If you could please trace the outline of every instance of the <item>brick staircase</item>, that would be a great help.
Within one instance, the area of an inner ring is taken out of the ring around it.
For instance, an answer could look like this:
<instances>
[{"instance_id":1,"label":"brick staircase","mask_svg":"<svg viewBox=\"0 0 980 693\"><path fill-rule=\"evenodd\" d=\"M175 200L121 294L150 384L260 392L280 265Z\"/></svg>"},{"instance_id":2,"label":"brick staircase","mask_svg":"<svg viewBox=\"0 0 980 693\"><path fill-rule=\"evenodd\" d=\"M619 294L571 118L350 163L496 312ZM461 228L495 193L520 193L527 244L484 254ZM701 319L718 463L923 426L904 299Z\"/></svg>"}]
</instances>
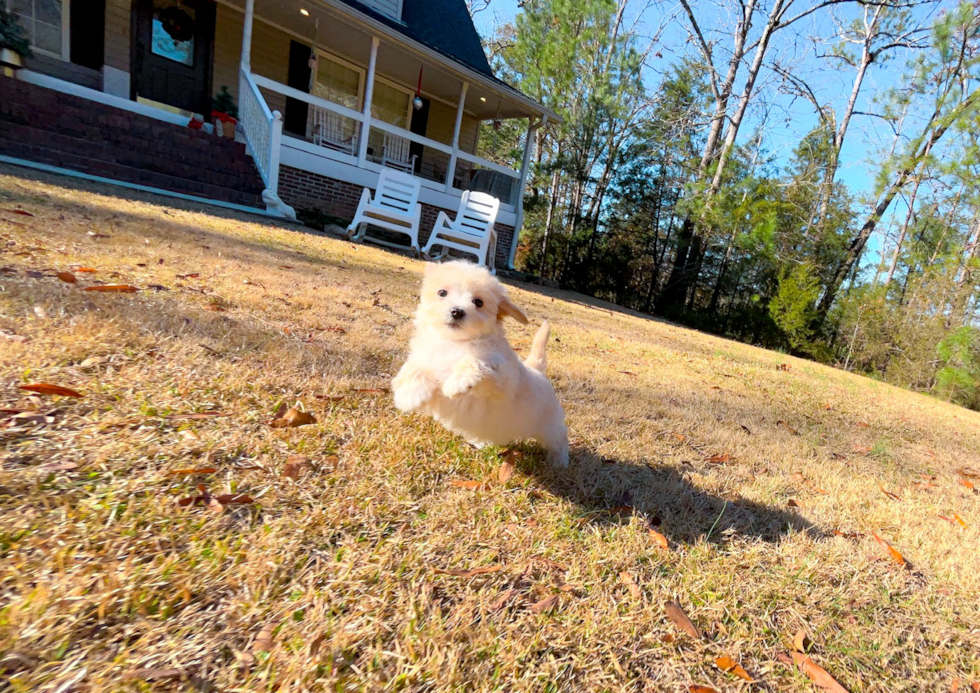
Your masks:
<instances>
[{"instance_id":1,"label":"brick staircase","mask_svg":"<svg viewBox=\"0 0 980 693\"><path fill-rule=\"evenodd\" d=\"M108 178L231 203L264 209L261 199L262 180L244 144L36 85L0 76L0 154Z\"/></svg>"}]
</instances>

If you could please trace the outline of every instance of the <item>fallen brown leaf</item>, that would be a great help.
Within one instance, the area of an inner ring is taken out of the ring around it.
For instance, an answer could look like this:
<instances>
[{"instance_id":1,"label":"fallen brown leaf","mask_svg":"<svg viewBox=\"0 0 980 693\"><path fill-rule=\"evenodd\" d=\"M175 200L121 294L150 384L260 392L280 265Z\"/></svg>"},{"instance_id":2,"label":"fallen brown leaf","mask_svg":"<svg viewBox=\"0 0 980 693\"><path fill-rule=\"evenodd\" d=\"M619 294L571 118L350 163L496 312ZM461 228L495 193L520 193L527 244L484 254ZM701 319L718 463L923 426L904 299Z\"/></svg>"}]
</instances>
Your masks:
<instances>
[{"instance_id":1,"label":"fallen brown leaf","mask_svg":"<svg viewBox=\"0 0 980 693\"><path fill-rule=\"evenodd\" d=\"M133 293L138 292L139 288L129 285L124 285L121 284L117 285L99 285L86 287L83 291L102 292Z\"/></svg>"},{"instance_id":2,"label":"fallen brown leaf","mask_svg":"<svg viewBox=\"0 0 980 693\"><path fill-rule=\"evenodd\" d=\"M796 508L801 507L800 503L793 499L789 499L787 503L787 507L792 507Z\"/></svg>"},{"instance_id":3,"label":"fallen brown leaf","mask_svg":"<svg viewBox=\"0 0 980 693\"><path fill-rule=\"evenodd\" d=\"M680 606L676 602L670 601L665 604L665 610L669 618L677 627L696 639L700 639L702 635L700 631L689 618Z\"/></svg>"},{"instance_id":4,"label":"fallen brown leaf","mask_svg":"<svg viewBox=\"0 0 980 693\"><path fill-rule=\"evenodd\" d=\"M971 481L966 478L960 478L959 483L972 491L976 490L974 485Z\"/></svg>"},{"instance_id":5,"label":"fallen brown leaf","mask_svg":"<svg viewBox=\"0 0 980 693\"><path fill-rule=\"evenodd\" d=\"M901 501L901 497L894 493L887 490L880 484L879 485L880 490L889 498L896 501Z\"/></svg>"},{"instance_id":6,"label":"fallen brown leaf","mask_svg":"<svg viewBox=\"0 0 980 693\"><path fill-rule=\"evenodd\" d=\"M450 485L458 488L462 488L470 490L478 490L485 487L487 483L471 480L449 480Z\"/></svg>"},{"instance_id":7,"label":"fallen brown leaf","mask_svg":"<svg viewBox=\"0 0 980 693\"><path fill-rule=\"evenodd\" d=\"M495 565L493 566L480 567L467 570L447 570L436 568L433 571L438 574L443 574L458 577L469 577L498 572L503 569L501 565Z\"/></svg>"},{"instance_id":8,"label":"fallen brown leaf","mask_svg":"<svg viewBox=\"0 0 980 693\"><path fill-rule=\"evenodd\" d=\"M278 624L275 622L269 622L261 628L254 641L252 647L252 653L258 653L271 651L273 644L273 634Z\"/></svg>"},{"instance_id":9,"label":"fallen brown leaf","mask_svg":"<svg viewBox=\"0 0 980 693\"><path fill-rule=\"evenodd\" d=\"M651 539L659 546L664 549L669 549L669 542L666 536L653 527L648 526L648 533Z\"/></svg>"},{"instance_id":10,"label":"fallen brown leaf","mask_svg":"<svg viewBox=\"0 0 980 693\"><path fill-rule=\"evenodd\" d=\"M96 273L99 271L97 270L92 268L86 267L79 267L74 271L82 273Z\"/></svg>"},{"instance_id":11,"label":"fallen brown leaf","mask_svg":"<svg viewBox=\"0 0 980 693\"><path fill-rule=\"evenodd\" d=\"M797 652L806 653L812 645L812 643L808 637L805 629L800 629L794 637L793 644Z\"/></svg>"},{"instance_id":12,"label":"fallen brown leaf","mask_svg":"<svg viewBox=\"0 0 980 693\"><path fill-rule=\"evenodd\" d=\"M777 426L782 426L787 430L794 435L799 435L798 431L789 425L786 421L782 420L777 420Z\"/></svg>"},{"instance_id":13,"label":"fallen brown leaf","mask_svg":"<svg viewBox=\"0 0 980 693\"><path fill-rule=\"evenodd\" d=\"M166 473L169 475L174 476L201 474L208 474L215 473L218 469L211 467L205 468L190 468L173 470Z\"/></svg>"},{"instance_id":14,"label":"fallen brown leaf","mask_svg":"<svg viewBox=\"0 0 980 693\"><path fill-rule=\"evenodd\" d=\"M80 398L85 396L71 389L47 383L34 383L26 385L18 385L17 388L47 395L53 395Z\"/></svg>"},{"instance_id":15,"label":"fallen brown leaf","mask_svg":"<svg viewBox=\"0 0 980 693\"><path fill-rule=\"evenodd\" d=\"M776 657L781 661L788 664L795 663L797 667L813 681L815 685L822 689L831 693L848 693L847 689L842 686L824 669L818 665L807 655L797 652L792 652L792 662L789 657L781 653Z\"/></svg>"},{"instance_id":16,"label":"fallen brown leaf","mask_svg":"<svg viewBox=\"0 0 980 693\"><path fill-rule=\"evenodd\" d=\"M788 364L783 363L777 365L777 370L784 371L789 371L792 367Z\"/></svg>"},{"instance_id":17,"label":"fallen brown leaf","mask_svg":"<svg viewBox=\"0 0 980 693\"><path fill-rule=\"evenodd\" d=\"M706 462L716 464L721 464L731 462L732 458L731 454L726 452L726 453L714 455L705 459Z\"/></svg>"},{"instance_id":18,"label":"fallen brown leaf","mask_svg":"<svg viewBox=\"0 0 980 693\"><path fill-rule=\"evenodd\" d=\"M717 690L708 686L698 685L690 685L688 689L689 693L718 693Z\"/></svg>"},{"instance_id":19,"label":"fallen brown leaf","mask_svg":"<svg viewBox=\"0 0 980 693\"><path fill-rule=\"evenodd\" d=\"M185 670L178 668L148 668L129 671L123 677L128 680L138 680L153 681L180 678L185 676Z\"/></svg>"},{"instance_id":20,"label":"fallen brown leaf","mask_svg":"<svg viewBox=\"0 0 980 693\"><path fill-rule=\"evenodd\" d=\"M731 673L747 681L752 682L753 679L744 668L727 655L722 656L717 658L715 662L718 667L727 673Z\"/></svg>"},{"instance_id":21,"label":"fallen brown leaf","mask_svg":"<svg viewBox=\"0 0 980 693\"><path fill-rule=\"evenodd\" d=\"M502 592L494 602L490 606L491 611L499 611L506 605L508 601L518 593L518 590L513 588Z\"/></svg>"},{"instance_id":22,"label":"fallen brown leaf","mask_svg":"<svg viewBox=\"0 0 980 693\"><path fill-rule=\"evenodd\" d=\"M371 394L382 394L388 392L388 389L382 388L362 388L360 389L353 389L350 391L354 393Z\"/></svg>"},{"instance_id":23,"label":"fallen brown leaf","mask_svg":"<svg viewBox=\"0 0 980 693\"><path fill-rule=\"evenodd\" d=\"M238 504L251 504L255 502L253 498L245 494L223 494L212 497L223 506Z\"/></svg>"},{"instance_id":24,"label":"fallen brown leaf","mask_svg":"<svg viewBox=\"0 0 980 693\"><path fill-rule=\"evenodd\" d=\"M77 283L77 278L72 273L63 271L56 274L57 278L63 282L73 284Z\"/></svg>"},{"instance_id":25,"label":"fallen brown leaf","mask_svg":"<svg viewBox=\"0 0 980 693\"><path fill-rule=\"evenodd\" d=\"M498 482L501 484L505 484L512 476L515 470L515 465L516 453L508 452L498 470Z\"/></svg>"},{"instance_id":26,"label":"fallen brown leaf","mask_svg":"<svg viewBox=\"0 0 980 693\"><path fill-rule=\"evenodd\" d=\"M543 599L534 604L530 607L533 612L538 614L547 612L557 605L560 595L556 594Z\"/></svg>"},{"instance_id":27,"label":"fallen brown leaf","mask_svg":"<svg viewBox=\"0 0 980 693\"><path fill-rule=\"evenodd\" d=\"M673 433L674 438L680 442L682 442L682 443L686 441L686 436L677 433Z\"/></svg>"},{"instance_id":28,"label":"fallen brown leaf","mask_svg":"<svg viewBox=\"0 0 980 693\"><path fill-rule=\"evenodd\" d=\"M3 211L14 214L19 215L31 217L35 217L34 214L24 210L18 209L3 209Z\"/></svg>"},{"instance_id":29,"label":"fallen brown leaf","mask_svg":"<svg viewBox=\"0 0 980 693\"><path fill-rule=\"evenodd\" d=\"M980 473L976 472L969 468L964 467L957 470L959 474L965 478L976 479L980 479Z\"/></svg>"},{"instance_id":30,"label":"fallen brown leaf","mask_svg":"<svg viewBox=\"0 0 980 693\"><path fill-rule=\"evenodd\" d=\"M642 600L643 594L641 589L628 571L623 571L619 573L620 580L627 586L633 598L638 600Z\"/></svg>"},{"instance_id":31,"label":"fallen brown leaf","mask_svg":"<svg viewBox=\"0 0 980 693\"><path fill-rule=\"evenodd\" d=\"M870 428L870 424L863 422L858 422L857 421L856 426L863 428Z\"/></svg>"},{"instance_id":32,"label":"fallen brown leaf","mask_svg":"<svg viewBox=\"0 0 980 693\"><path fill-rule=\"evenodd\" d=\"M906 565L906 561L900 552L885 541L875 533L871 534L879 544L886 548L893 560L900 565L904 566Z\"/></svg>"},{"instance_id":33,"label":"fallen brown leaf","mask_svg":"<svg viewBox=\"0 0 980 693\"><path fill-rule=\"evenodd\" d=\"M299 479L303 472L307 470L312 469L312 465L307 457L303 455L293 455L288 457L283 468L282 476L295 480Z\"/></svg>"},{"instance_id":34,"label":"fallen brown leaf","mask_svg":"<svg viewBox=\"0 0 980 693\"><path fill-rule=\"evenodd\" d=\"M312 414L298 410L294 408L289 408L282 417L274 419L270 424L271 427L276 428L298 427L300 426L317 423L317 419Z\"/></svg>"},{"instance_id":35,"label":"fallen brown leaf","mask_svg":"<svg viewBox=\"0 0 980 693\"><path fill-rule=\"evenodd\" d=\"M967 523L957 514L955 513L954 512L953 517L961 526L966 527Z\"/></svg>"}]
</instances>

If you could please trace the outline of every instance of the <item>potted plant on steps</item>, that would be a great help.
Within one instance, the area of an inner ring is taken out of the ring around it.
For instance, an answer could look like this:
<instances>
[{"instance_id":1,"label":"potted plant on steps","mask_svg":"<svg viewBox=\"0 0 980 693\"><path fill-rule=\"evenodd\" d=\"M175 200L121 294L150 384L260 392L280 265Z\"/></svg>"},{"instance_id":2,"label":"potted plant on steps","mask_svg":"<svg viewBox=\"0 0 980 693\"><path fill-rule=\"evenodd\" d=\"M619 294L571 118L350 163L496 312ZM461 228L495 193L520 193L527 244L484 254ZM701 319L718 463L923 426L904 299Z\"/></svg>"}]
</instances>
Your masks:
<instances>
[{"instance_id":1,"label":"potted plant on steps","mask_svg":"<svg viewBox=\"0 0 980 693\"><path fill-rule=\"evenodd\" d=\"M0 71L4 76L13 77L16 71L23 66L23 59L32 56L28 36L25 30L19 23L17 17L11 12L0 6Z\"/></svg>"},{"instance_id":2,"label":"potted plant on steps","mask_svg":"<svg viewBox=\"0 0 980 693\"><path fill-rule=\"evenodd\" d=\"M235 131L237 122L238 110L233 97L229 92L227 86L221 86L219 93L212 100L212 111L211 115L217 134L221 136L233 139L235 136Z\"/></svg>"}]
</instances>

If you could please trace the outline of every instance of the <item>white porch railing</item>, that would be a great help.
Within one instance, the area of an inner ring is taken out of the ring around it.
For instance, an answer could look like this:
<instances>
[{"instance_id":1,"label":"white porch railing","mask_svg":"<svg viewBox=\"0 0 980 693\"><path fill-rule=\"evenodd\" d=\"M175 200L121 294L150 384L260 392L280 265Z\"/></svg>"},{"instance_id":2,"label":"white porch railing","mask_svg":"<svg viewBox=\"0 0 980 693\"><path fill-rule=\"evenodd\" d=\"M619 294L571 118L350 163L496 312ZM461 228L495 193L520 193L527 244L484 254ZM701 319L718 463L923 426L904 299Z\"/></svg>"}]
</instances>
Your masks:
<instances>
[{"instance_id":1,"label":"white porch railing","mask_svg":"<svg viewBox=\"0 0 980 693\"><path fill-rule=\"evenodd\" d=\"M267 189L276 192L278 183L278 174L282 127L282 116L278 111L272 112L263 98L253 77L247 70L241 70L240 102L240 125L248 146Z\"/></svg>"},{"instance_id":2,"label":"white porch railing","mask_svg":"<svg viewBox=\"0 0 980 693\"><path fill-rule=\"evenodd\" d=\"M437 162L446 161L446 165L426 166L433 163L423 156L420 177L440 183L446 192L458 195L468 189L483 191L498 197L505 206L515 209L520 191L520 172L457 149L455 158L453 147L402 128L371 118L370 129L421 145L436 154ZM364 113L285 85L257 74L248 74L248 81L256 98L265 103L259 90L265 90L307 103L313 113L318 113L321 120L323 111L335 114L343 119L353 131L352 138L359 143L364 137ZM357 165L356 153L347 153L346 148L321 140L318 150L323 157ZM377 151L372 154L377 164L368 161L368 167L377 170L383 158L383 152Z\"/></svg>"}]
</instances>

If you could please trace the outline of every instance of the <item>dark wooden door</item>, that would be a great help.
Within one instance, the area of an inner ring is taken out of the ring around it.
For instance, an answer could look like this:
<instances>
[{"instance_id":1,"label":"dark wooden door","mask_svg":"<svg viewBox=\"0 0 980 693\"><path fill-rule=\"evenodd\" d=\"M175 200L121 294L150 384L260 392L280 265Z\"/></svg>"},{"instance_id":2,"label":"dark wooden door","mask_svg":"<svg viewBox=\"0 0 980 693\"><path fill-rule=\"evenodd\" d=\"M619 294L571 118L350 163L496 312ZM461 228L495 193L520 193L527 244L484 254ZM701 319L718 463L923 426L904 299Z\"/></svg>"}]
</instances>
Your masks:
<instances>
[{"instance_id":1,"label":"dark wooden door","mask_svg":"<svg viewBox=\"0 0 980 693\"><path fill-rule=\"evenodd\" d=\"M135 0L133 16L133 98L140 97L210 117L212 66L216 6L213 0Z\"/></svg>"}]
</instances>

